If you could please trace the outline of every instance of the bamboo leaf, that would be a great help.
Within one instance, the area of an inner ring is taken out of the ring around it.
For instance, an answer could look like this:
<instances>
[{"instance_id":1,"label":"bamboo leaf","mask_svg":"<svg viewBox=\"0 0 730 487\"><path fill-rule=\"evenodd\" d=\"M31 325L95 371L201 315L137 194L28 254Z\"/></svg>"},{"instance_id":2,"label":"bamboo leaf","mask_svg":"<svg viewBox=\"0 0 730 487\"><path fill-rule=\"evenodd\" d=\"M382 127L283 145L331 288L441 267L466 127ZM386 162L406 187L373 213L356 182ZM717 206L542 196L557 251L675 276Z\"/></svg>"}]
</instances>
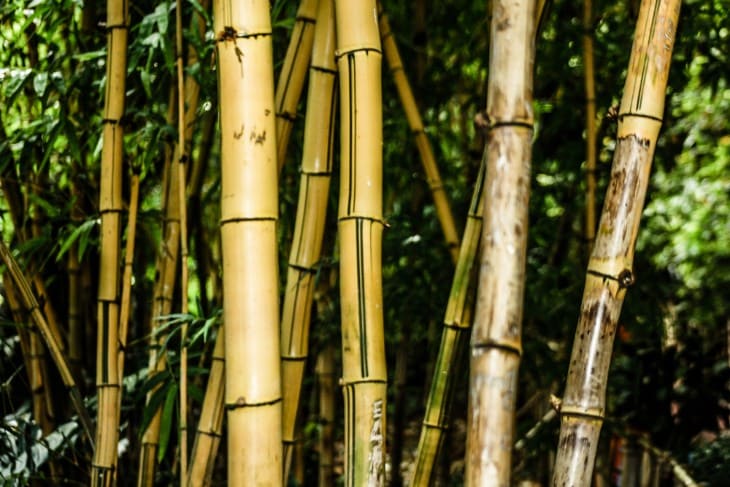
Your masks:
<instances>
[{"instance_id":1,"label":"bamboo leaf","mask_svg":"<svg viewBox=\"0 0 730 487\"><path fill-rule=\"evenodd\" d=\"M160 440L157 461L162 462L169 443L175 409L175 405L178 389L177 383L167 390L167 393L161 417L160 436Z\"/></svg>"},{"instance_id":2,"label":"bamboo leaf","mask_svg":"<svg viewBox=\"0 0 730 487\"><path fill-rule=\"evenodd\" d=\"M95 218L84 222L76 228L74 230L68 238L63 242L56 258L56 262L59 262L64 256L71 246L79 239L79 259L82 259L85 248L86 249L91 231L95 225L99 224L99 220Z\"/></svg>"}]
</instances>

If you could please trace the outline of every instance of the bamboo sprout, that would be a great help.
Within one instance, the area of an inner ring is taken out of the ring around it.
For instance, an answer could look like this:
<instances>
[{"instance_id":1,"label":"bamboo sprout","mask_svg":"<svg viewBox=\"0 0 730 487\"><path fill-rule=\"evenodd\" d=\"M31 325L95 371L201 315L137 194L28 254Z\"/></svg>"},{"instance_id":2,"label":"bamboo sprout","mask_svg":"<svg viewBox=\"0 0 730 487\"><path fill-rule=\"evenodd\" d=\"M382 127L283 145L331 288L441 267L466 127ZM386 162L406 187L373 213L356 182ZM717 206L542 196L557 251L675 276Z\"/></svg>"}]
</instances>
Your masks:
<instances>
[{"instance_id":1,"label":"bamboo sprout","mask_svg":"<svg viewBox=\"0 0 730 487\"><path fill-rule=\"evenodd\" d=\"M282 68L277 83L275 95L276 119L277 156L279 172L283 167L286 161L286 155L292 127L296 116L297 108L310 62L319 0L301 0L297 11L294 25Z\"/></svg>"},{"instance_id":2,"label":"bamboo sprout","mask_svg":"<svg viewBox=\"0 0 730 487\"><path fill-rule=\"evenodd\" d=\"M319 447L319 487L329 487L334 485L334 455L333 448L334 444L335 396L335 385L334 346L328 345L317 357L316 371L319 394L319 412L320 432L318 441Z\"/></svg>"},{"instance_id":3,"label":"bamboo sprout","mask_svg":"<svg viewBox=\"0 0 730 487\"><path fill-rule=\"evenodd\" d=\"M384 54L395 83L409 126L414 137L426 177L426 181L432 194L437 214L452 260L457 263L459 254L459 238L453 216L435 158L431 144L426 134L419 110L409 82L405 72L395 39L390 27L387 15L382 11L382 4L378 3L380 20L379 25Z\"/></svg>"},{"instance_id":4,"label":"bamboo sprout","mask_svg":"<svg viewBox=\"0 0 730 487\"><path fill-rule=\"evenodd\" d=\"M72 405L79 417L79 421L84 432L93 446L93 429L90 417L84 405L83 400L76 382L71 372L67 359L64 355L55 337L51 332L48 324L32 291L28 282L14 258L4 242L0 240L0 258L7 268L12 280L12 284L17 292L23 307L30 316L37 330L40 334L61 376L62 381L68 391ZM31 348L31 357L35 354Z\"/></svg>"},{"instance_id":5,"label":"bamboo sprout","mask_svg":"<svg viewBox=\"0 0 730 487\"><path fill-rule=\"evenodd\" d=\"M187 485L191 487L206 486L210 485L216 456L222 435L222 428L224 412L224 371L225 367L224 350L224 328L220 327L216 338L206 391L201 411L194 444L192 450Z\"/></svg>"},{"instance_id":6,"label":"bamboo sprout","mask_svg":"<svg viewBox=\"0 0 730 487\"><path fill-rule=\"evenodd\" d=\"M337 40L337 60L340 83L341 117L341 179L338 221L340 240L340 284L343 351L343 385L345 413L345 486L381 486L385 480L386 391L387 379L384 349L381 252L383 224L382 215L382 138L381 69L382 58L375 0L349 1L337 0L335 4Z\"/></svg>"},{"instance_id":7,"label":"bamboo sprout","mask_svg":"<svg viewBox=\"0 0 730 487\"><path fill-rule=\"evenodd\" d=\"M91 484L95 486L108 486L113 484L117 458L119 427L120 384L118 367L119 349L120 245L122 198L123 128L121 121L124 114L127 58L128 14L128 2L124 0L107 0L107 41L108 45L102 151L100 198L99 209L101 216L101 239L97 318L98 325L96 382L98 394L98 416L96 436L96 447L92 461Z\"/></svg>"},{"instance_id":8,"label":"bamboo sprout","mask_svg":"<svg viewBox=\"0 0 730 487\"><path fill-rule=\"evenodd\" d=\"M471 325L472 309L473 300L469 299L475 278L475 263L481 237L484 202L484 173L486 169L485 152L474 188L449 297L438 356L426 404L426 409L418 445L411 486L427 487L433 483L434 466L442 447L449 425L448 421L453 397L453 386L457 368L467 348Z\"/></svg>"},{"instance_id":9,"label":"bamboo sprout","mask_svg":"<svg viewBox=\"0 0 730 487\"><path fill-rule=\"evenodd\" d=\"M334 60L335 37L333 5L331 0L320 0L318 8L314 38L305 127L301 177L294 236L290 252L285 295L282 312L281 333L281 366L283 390L282 414L284 450L284 475L286 480L291 462L291 455L295 440L296 421L307 356L312 301L324 234L330 182L332 171L332 154L336 100L336 66Z\"/></svg>"},{"instance_id":10,"label":"bamboo sprout","mask_svg":"<svg viewBox=\"0 0 730 487\"><path fill-rule=\"evenodd\" d=\"M214 0L214 27L218 65L222 170L221 207L221 230L223 265L223 320L225 328L225 404L228 428L228 484L233 485L283 485L279 317L276 227L278 215L276 141L273 83L272 37L268 0L241 2L230 0Z\"/></svg>"},{"instance_id":11,"label":"bamboo sprout","mask_svg":"<svg viewBox=\"0 0 730 487\"><path fill-rule=\"evenodd\" d=\"M583 30L584 69L585 73L586 119L586 196L585 227L584 232L589 251L592 247L595 238L596 218L595 213L596 171L597 149L596 142L597 138L596 123L596 105L595 94L593 37L592 33L593 27L592 0L584 0Z\"/></svg>"},{"instance_id":12,"label":"bamboo sprout","mask_svg":"<svg viewBox=\"0 0 730 487\"><path fill-rule=\"evenodd\" d=\"M588 265L580 316L573 345L565 392L561 407L561 429L552 485L581 486L590 483L604 414L607 379L616 327L627 288L635 281L632 268L635 244L657 138L662 122L666 85L680 6L680 0L649 0L642 3L636 30L626 83L620 109L616 148L611 177L594 246Z\"/></svg>"},{"instance_id":13,"label":"bamboo sprout","mask_svg":"<svg viewBox=\"0 0 730 487\"><path fill-rule=\"evenodd\" d=\"M509 486L510 482L514 411L517 389L517 374L521 351L521 330L527 233L532 131L533 132L532 90L535 33L535 0L521 0L509 2L499 0L493 2L487 112L491 126L488 144L481 263L473 330L471 340L470 385L465 486Z\"/></svg>"}]
</instances>

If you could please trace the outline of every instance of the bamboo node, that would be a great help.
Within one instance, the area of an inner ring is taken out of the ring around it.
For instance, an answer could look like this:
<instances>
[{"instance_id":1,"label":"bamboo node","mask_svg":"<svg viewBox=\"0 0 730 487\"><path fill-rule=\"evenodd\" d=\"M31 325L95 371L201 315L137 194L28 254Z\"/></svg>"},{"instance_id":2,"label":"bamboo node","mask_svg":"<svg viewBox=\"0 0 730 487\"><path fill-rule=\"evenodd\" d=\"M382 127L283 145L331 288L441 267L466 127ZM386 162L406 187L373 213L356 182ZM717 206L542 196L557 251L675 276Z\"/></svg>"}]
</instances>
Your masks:
<instances>
[{"instance_id":1,"label":"bamboo node","mask_svg":"<svg viewBox=\"0 0 730 487\"><path fill-rule=\"evenodd\" d=\"M562 405L562 399L552 394L550 394L550 404L553 409L557 412L559 413L561 409Z\"/></svg>"}]
</instances>

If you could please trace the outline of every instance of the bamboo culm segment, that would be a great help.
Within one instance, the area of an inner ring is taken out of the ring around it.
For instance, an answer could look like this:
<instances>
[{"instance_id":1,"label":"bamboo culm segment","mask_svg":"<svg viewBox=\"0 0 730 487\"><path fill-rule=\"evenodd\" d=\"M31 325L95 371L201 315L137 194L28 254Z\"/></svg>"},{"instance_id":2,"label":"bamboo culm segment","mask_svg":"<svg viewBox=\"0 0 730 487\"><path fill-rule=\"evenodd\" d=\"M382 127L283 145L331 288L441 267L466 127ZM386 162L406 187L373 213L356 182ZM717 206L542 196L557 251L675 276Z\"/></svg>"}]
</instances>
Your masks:
<instances>
[{"instance_id":1,"label":"bamboo culm segment","mask_svg":"<svg viewBox=\"0 0 730 487\"><path fill-rule=\"evenodd\" d=\"M275 95L277 150L277 157L280 172L286 162L286 155L291 132L297 113L297 109L311 57L319 0L301 0L296 14L296 18L282 68L277 83Z\"/></svg>"},{"instance_id":2,"label":"bamboo culm segment","mask_svg":"<svg viewBox=\"0 0 730 487\"><path fill-rule=\"evenodd\" d=\"M206 486L210 485L215 464L215 460L222 435L222 428L224 412L224 380L225 364L224 351L225 345L224 328L220 327L216 338L206 390L191 456L187 485L191 487Z\"/></svg>"},{"instance_id":3,"label":"bamboo culm segment","mask_svg":"<svg viewBox=\"0 0 730 487\"><path fill-rule=\"evenodd\" d=\"M283 484L279 315L276 225L278 215L276 143L271 25L268 0L239 1L215 0L214 5L214 27L218 65L222 170L221 207L221 227L223 274L223 320L225 328L225 387L224 398L228 431L228 484L233 485L279 486Z\"/></svg>"},{"instance_id":4,"label":"bamboo culm segment","mask_svg":"<svg viewBox=\"0 0 730 487\"><path fill-rule=\"evenodd\" d=\"M486 151L487 164L481 262L471 343L469 406L467 434L466 486L510 486L514 412L517 389L517 375L521 352L521 332L527 234L532 131L533 124L532 89L535 35L535 0L520 0L513 2L498 0L493 3L491 34L487 112L491 126Z\"/></svg>"},{"instance_id":5,"label":"bamboo culm segment","mask_svg":"<svg viewBox=\"0 0 730 487\"><path fill-rule=\"evenodd\" d=\"M446 431L449 427L449 417L453 395L453 387L457 371L467 349L472 322L472 313L473 299L469 299L475 282L475 264L481 238L484 201L484 179L486 160L483 158L473 192L455 272L450 291L438 355L428 396L416 456L414 471L411 486L427 487L432 484L432 479L435 463L441 450Z\"/></svg>"},{"instance_id":6,"label":"bamboo culm segment","mask_svg":"<svg viewBox=\"0 0 730 487\"><path fill-rule=\"evenodd\" d=\"M94 455L92 461L91 484L95 486L113 485L115 476L119 423L120 387L118 366L120 277L123 145L123 129L121 121L124 114L127 58L128 14L128 4L126 0L107 0L107 58L105 103L103 121L100 200L99 207L101 218L101 237L97 321L98 325L96 379L98 402L98 417Z\"/></svg>"},{"instance_id":7,"label":"bamboo culm segment","mask_svg":"<svg viewBox=\"0 0 730 487\"><path fill-rule=\"evenodd\" d=\"M594 55L592 30L593 26L592 0L584 0L584 6L583 25L584 29L583 38L586 108L586 176L585 227L584 234L590 252L595 236L596 219L595 212L596 173L597 151L596 110L594 72Z\"/></svg>"},{"instance_id":8,"label":"bamboo culm segment","mask_svg":"<svg viewBox=\"0 0 730 487\"><path fill-rule=\"evenodd\" d=\"M338 219L340 242L340 286L343 351L343 385L345 416L345 486L382 486L385 480L386 389L387 379L384 350L381 250L383 225L382 216L382 129L381 72L382 58L375 0L353 2L336 0L337 61L340 91L341 129L341 177Z\"/></svg>"},{"instance_id":9,"label":"bamboo culm segment","mask_svg":"<svg viewBox=\"0 0 730 487\"><path fill-rule=\"evenodd\" d=\"M319 487L329 487L335 484L334 470L334 432L335 410L335 390L336 386L335 373L335 351L333 346L327 345L325 349L318 355L316 367L317 381L319 393L319 420L321 425L319 437Z\"/></svg>"},{"instance_id":10,"label":"bamboo culm segment","mask_svg":"<svg viewBox=\"0 0 730 487\"><path fill-rule=\"evenodd\" d=\"M309 84L299 196L294 234L290 254L281 325L281 365L283 389L282 411L284 451L284 474L287 479L295 438L296 419L307 356L312 301L324 234L330 182L332 171L332 157L335 113L336 107L336 67L334 59L335 38L333 0L321 0L318 7L309 80Z\"/></svg>"},{"instance_id":11,"label":"bamboo culm segment","mask_svg":"<svg viewBox=\"0 0 730 487\"><path fill-rule=\"evenodd\" d=\"M425 174L427 183L433 198L437 215L445 240L453 261L457 263L459 254L459 238L451 209L439 171L431 144L426 134L421 116L409 82L407 78L394 36L391 30L387 16L382 10L382 6L379 2L379 24L384 53L390 70L393 76L399 97L405 113L410 128L415 140Z\"/></svg>"},{"instance_id":12,"label":"bamboo culm segment","mask_svg":"<svg viewBox=\"0 0 730 487\"><path fill-rule=\"evenodd\" d=\"M680 0L652 0L641 3L627 77L620 109L617 141L610 181L594 245L588 265L580 316L574 340L565 392L561 407L561 428L553 479L554 486L581 486L590 484L600 432L605 412L605 395L614 337L627 287L634 283L633 256L654 152L663 114L666 85L680 7Z\"/></svg>"}]
</instances>

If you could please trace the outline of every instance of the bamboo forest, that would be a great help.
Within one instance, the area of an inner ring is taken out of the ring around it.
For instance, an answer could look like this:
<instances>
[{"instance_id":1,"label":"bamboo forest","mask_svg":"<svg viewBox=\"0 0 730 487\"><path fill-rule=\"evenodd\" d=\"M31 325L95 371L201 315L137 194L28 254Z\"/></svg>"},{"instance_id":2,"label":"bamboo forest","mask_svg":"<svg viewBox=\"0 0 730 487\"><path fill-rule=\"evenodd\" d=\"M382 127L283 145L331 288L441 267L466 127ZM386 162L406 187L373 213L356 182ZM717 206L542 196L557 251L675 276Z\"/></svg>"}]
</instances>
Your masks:
<instances>
[{"instance_id":1,"label":"bamboo forest","mask_svg":"<svg viewBox=\"0 0 730 487\"><path fill-rule=\"evenodd\" d=\"M730 485L730 3L726 0L450 0L0 0L0 486L327 486L661 487Z\"/></svg>"}]
</instances>

